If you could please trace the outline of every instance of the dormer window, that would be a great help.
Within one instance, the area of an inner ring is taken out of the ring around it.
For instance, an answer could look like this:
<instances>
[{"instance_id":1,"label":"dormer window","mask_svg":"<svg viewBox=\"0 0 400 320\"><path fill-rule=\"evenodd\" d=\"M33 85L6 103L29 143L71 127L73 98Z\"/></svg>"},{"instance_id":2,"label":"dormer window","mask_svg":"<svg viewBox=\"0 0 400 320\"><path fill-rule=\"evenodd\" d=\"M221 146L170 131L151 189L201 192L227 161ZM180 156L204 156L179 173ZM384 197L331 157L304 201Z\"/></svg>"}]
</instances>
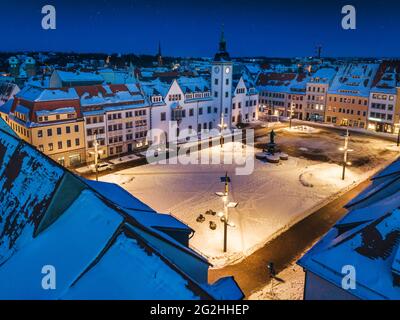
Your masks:
<instances>
[{"instance_id":1,"label":"dormer window","mask_svg":"<svg viewBox=\"0 0 400 320\"><path fill-rule=\"evenodd\" d=\"M158 103L162 101L162 97L160 96L153 96L152 99L153 104L154 103Z\"/></svg>"}]
</instances>

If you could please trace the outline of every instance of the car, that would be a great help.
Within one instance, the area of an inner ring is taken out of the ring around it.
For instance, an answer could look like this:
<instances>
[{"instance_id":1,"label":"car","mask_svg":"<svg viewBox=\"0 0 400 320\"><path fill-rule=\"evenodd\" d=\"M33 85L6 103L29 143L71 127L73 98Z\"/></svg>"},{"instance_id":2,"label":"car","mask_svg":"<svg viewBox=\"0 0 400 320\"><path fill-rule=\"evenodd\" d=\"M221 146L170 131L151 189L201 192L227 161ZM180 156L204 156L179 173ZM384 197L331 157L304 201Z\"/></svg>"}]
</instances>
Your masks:
<instances>
[{"instance_id":1,"label":"car","mask_svg":"<svg viewBox=\"0 0 400 320\"><path fill-rule=\"evenodd\" d=\"M99 163L97 166L97 171L99 172L107 170L111 170L115 167L113 165L109 163L103 162L104 163ZM92 172L94 173L96 172L96 168L94 164L91 167Z\"/></svg>"}]
</instances>

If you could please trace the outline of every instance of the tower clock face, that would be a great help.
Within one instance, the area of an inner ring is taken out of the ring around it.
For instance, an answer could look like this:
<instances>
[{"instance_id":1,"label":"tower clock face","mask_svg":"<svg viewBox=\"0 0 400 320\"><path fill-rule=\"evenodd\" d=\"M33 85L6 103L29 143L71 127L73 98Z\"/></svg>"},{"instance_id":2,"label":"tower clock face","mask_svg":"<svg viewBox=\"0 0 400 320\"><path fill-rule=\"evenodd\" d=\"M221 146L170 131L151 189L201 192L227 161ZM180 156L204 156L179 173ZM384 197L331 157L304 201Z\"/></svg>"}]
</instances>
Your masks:
<instances>
[{"instance_id":1,"label":"tower clock face","mask_svg":"<svg viewBox=\"0 0 400 320\"><path fill-rule=\"evenodd\" d=\"M219 73L220 69L219 67L215 67L214 70L215 73Z\"/></svg>"},{"instance_id":2,"label":"tower clock face","mask_svg":"<svg viewBox=\"0 0 400 320\"><path fill-rule=\"evenodd\" d=\"M227 68L226 66L225 71L227 74L230 72L230 68L228 67Z\"/></svg>"}]
</instances>

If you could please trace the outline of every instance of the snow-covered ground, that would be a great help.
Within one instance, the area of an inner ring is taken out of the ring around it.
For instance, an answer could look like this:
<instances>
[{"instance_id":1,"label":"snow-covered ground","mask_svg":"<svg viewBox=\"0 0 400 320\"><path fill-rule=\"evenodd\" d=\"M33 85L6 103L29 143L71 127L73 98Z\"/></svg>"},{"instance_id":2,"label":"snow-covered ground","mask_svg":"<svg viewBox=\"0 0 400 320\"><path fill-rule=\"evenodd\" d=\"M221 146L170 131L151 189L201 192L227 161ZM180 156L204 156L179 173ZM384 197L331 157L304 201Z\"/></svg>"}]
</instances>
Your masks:
<instances>
[{"instance_id":1,"label":"snow-covered ground","mask_svg":"<svg viewBox=\"0 0 400 320\"><path fill-rule=\"evenodd\" d=\"M394 158L394 153L385 154L386 158L380 157L373 158L374 164L368 163L367 167L347 168L345 181L341 180L341 168L338 164L311 160L301 157L291 157L286 161L282 161L278 164L267 163L254 159L254 153L260 152L260 149L255 149L247 155L248 159L254 160L254 172L249 175L235 175L236 164L213 165L209 164L152 164L124 170L104 176L100 180L116 183L159 212L170 212L195 230L195 234L191 240L191 246L208 258L216 268L239 260L255 251L281 232L303 218L350 186L362 181L369 176L390 157ZM220 177L225 175L226 170L232 179L230 200L240 203L237 207L229 210L230 219L236 225L228 230L228 254L223 254L223 225L217 216L204 214L209 209L218 212L223 210L223 202L214 193L223 190L224 184L220 182ZM295 148L303 147L309 149L315 148L316 139L320 139L319 146L328 143L324 136L314 139L300 139ZM225 146L225 154L236 153L242 154L241 146L232 149L233 143ZM371 146L372 153L376 153L390 143L383 142ZM207 220L201 223L195 221L199 214L203 214ZM209 228L210 221L214 221L217 225L216 231ZM218 146L201 152L219 152Z\"/></svg>"},{"instance_id":2,"label":"snow-covered ground","mask_svg":"<svg viewBox=\"0 0 400 320\"><path fill-rule=\"evenodd\" d=\"M276 275L277 280L273 280L262 289L250 295L248 299L251 300L303 300L305 274L302 268L294 263Z\"/></svg>"},{"instance_id":3,"label":"snow-covered ground","mask_svg":"<svg viewBox=\"0 0 400 320\"><path fill-rule=\"evenodd\" d=\"M302 134L302 133L306 134L311 133L316 133L320 132L320 129L304 125L298 125L290 127L283 129L286 131L292 133L298 133Z\"/></svg>"}]
</instances>

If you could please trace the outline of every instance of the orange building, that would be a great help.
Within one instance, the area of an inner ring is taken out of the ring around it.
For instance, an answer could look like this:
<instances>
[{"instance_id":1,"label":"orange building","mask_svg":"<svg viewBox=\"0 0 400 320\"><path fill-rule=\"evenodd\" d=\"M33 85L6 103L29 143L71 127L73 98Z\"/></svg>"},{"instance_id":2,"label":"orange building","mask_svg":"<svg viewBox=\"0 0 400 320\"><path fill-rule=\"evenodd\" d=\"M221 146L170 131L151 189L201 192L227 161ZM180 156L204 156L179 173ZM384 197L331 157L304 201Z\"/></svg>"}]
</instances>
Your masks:
<instances>
[{"instance_id":1,"label":"orange building","mask_svg":"<svg viewBox=\"0 0 400 320\"><path fill-rule=\"evenodd\" d=\"M327 98L327 105L325 115L325 122L330 123L337 125L354 127L363 128L367 128L368 102L368 97L354 96L349 95L333 94L328 93Z\"/></svg>"}]
</instances>

